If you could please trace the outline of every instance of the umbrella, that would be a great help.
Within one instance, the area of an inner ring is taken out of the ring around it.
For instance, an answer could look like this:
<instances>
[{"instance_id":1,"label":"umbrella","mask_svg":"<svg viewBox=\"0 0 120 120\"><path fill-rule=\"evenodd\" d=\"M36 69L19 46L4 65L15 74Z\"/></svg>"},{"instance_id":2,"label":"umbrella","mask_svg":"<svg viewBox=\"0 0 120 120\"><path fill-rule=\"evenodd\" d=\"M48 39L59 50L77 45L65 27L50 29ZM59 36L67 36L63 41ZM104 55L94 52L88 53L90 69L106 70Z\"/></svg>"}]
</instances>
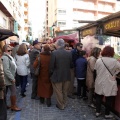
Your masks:
<instances>
[{"instance_id":1,"label":"umbrella","mask_svg":"<svg viewBox=\"0 0 120 120\"><path fill-rule=\"evenodd\" d=\"M12 30L4 29L0 29L0 41L4 40L12 36L17 36L19 39L19 36L11 31Z\"/></svg>"},{"instance_id":2,"label":"umbrella","mask_svg":"<svg viewBox=\"0 0 120 120\"><path fill-rule=\"evenodd\" d=\"M61 38L64 39L65 42L77 43L78 42L77 33L73 33L73 34L64 35L56 37L53 39L53 42L55 42L59 39Z\"/></svg>"}]
</instances>

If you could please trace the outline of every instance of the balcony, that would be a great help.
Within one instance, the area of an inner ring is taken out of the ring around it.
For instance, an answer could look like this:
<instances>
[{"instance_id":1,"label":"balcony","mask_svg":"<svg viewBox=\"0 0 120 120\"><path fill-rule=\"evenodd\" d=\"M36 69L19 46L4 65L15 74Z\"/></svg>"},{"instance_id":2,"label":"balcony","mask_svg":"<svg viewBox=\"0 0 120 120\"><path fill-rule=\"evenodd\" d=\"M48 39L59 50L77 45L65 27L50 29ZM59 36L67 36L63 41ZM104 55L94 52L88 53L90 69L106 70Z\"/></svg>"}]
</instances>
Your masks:
<instances>
[{"instance_id":1,"label":"balcony","mask_svg":"<svg viewBox=\"0 0 120 120\"><path fill-rule=\"evenodd\" d=\"M114 4L116 3L116 0L99 0L99 2L104 2Z\"/></svg>"},{"instance_id":2,"label":"balcony","mask_svg":"<svg viewBox=\"0 0 120 120\"><path fill-rule=\"evenodd\" d=\"M73 3L73 9L81 10L79 9L84 10L96 11L96 7L93 2L84 2L80 1L78 2L79 1Z\"/></svg>"},{"instance_id":3,"label":"balcony","mask_svg":"<svg viewBox=\"0 0 120 120\"><path fill-rule=\"evenodd\" d=\"M24 13L27 14L28 14L28 8L24 7Z\"/></svg>"},{"instance_id":4,"label":"balcony","mask_svg":"<svg viewBox=\"0 0 120 120\"><path fill-rule=\"evenodd\" d=\"M18 0L19 5L22 6L22 1L20 0Z\"/></svg>"},{"instance_id":5,"label":"balcony","mask_svg":"<svg viewBox=\"0 0 120 120\"><path fill-rule=\"evenodd\" d=\"M28 6L28 0L24 0L24 6Z\"/></svg>"},{"instance_id":6,"label":"balcony","mask_svg":"<svg viewBox=\"0 0 120 120\"><path fill-rule=\"evenodd\" d=\"M106 5L98 4L98 12L111 13L115 12L115 10L112 6L108 5Z\"/></svg>"},{"instance_id":7,"label":"balcony","mask_svg":"<svg viewBox=\"0 0 120 120\"><path fill-rule=\"evenodd\" d=\"M24 15L24 20L27 21L28 21L28 16L26 15Z\"/></svg>"},{"instance_id":8,"label":"balcony","mask_svg":"<svg viewBox=\"0 0 120 120\"><path fill-rule=\"evenodd\" d=\"M26 22L24 26L25 27L29 27L29 26Z\"/></svg>"}]
</instances>

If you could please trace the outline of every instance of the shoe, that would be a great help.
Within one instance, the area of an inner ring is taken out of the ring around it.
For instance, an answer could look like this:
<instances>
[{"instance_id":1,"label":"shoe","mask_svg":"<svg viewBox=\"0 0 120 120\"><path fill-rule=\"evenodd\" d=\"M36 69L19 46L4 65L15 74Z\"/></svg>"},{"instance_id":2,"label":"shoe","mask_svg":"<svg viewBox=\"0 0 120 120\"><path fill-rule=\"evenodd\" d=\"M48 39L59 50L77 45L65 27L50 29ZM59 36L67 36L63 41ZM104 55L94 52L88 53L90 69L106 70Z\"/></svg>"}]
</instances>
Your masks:
<instances>
[{"instance_id":1,"label":"shoe","mask_svg":"<svg viewBox=\"0 0 120 120\"><path fill-rule=\"evenodd\" d=\"M17 89L19 89L19 86L16 86Z\"/></svg>"},{"instance_id":2,"label":"shoe","mask_svg":"<svg viewBox=\"0 0 120 120\"><path fill-rule=\"evenodd\" d=\"M10 109L11 107L12 106L7 106L7 109Z\"/></svg>"},{"instance_id":3,"label":"shoe","mask_svg":"<svg viewBox=\"0 0 120 120\"><path fill-rule=\"evenodd\" d=\"M73 95L78 95L77 92L74 92Z\"/></svg>"},{"instance_id":4,"label":"shoe","mask_svg":"<svg viewBox=\"0 0 120 120\"><path fill-rule=\"evenodd\" d=\"M56 107L61 110L64 110L64 107L63 109L58 107L57 103L56 106Z\"/></svg>"},{"instance_id":5,"label":"shoe","mask_svg":"<svg viewBox=\"0 0 120 120\"><path fill-rule=\"evenodd\" d=\"M96 117L99 117L101 114L102 113L96 113Z\"/></svg>"},{"instance_id":6,"label":"shoe","mask_svg":"<svg viewBox=\"0 0 120 120\"><path fill-rule=\"evenodd\" d=\"M19 94L23 97L25 97L27 96L23 93Z\"/></svg>"},{"instance_id":7,"label":"shoe","mask_svg":"<svg viewBox=\"0 0 120 120\"><path fill-rule=\"evenodd\" d=\"M83 97L83 100L87 100L89 98L87 97Z\"/></svg>"},{"instance_id":8,"label":"shoe","mask_svg":"<svg viewBox=\"0 0 120 120\"><path fill-rule=\"evenodd\" d=\"M27 83L26 86L29 86L31 84Z\"/></svg>"},{"instance_id":9,"label":"shoe","mask_svg":"<svg viewBox=\"0 0 120 120\"><path fill-rule=\"evenodd\" d=\"M76 98L72 95L68 95L69 98L74 99Z\"/></svg>"},{"instance_id":10,"label":"shoe","mask_svg":"<svg viewBox=\"0 0 120 120\"><path fill-rule=\"evenodd\" d=\"M40 97L36 96L35 99L36 100L40 100Z\"/></svg>"},{"instance_id":11,"label":"shoe","mask_svg":"<svg viewBox=\"0 0 120 120\"><path fill-rule=\"evenodd\" d=\"M35 97L31 97L31 99L39 100L41 98L37 96Z\"/></svg>"},{"instance_id":12,"label":"shoe","mask_svg":"<svg viewBox=\"0 0 120 120\"><path fill-rule=\"evenodd\" d=\"M40 103L43 104L44 104L45 100L43 97L40 97Z\"/></svg>"},{"instance_id":13,"label":"shoe","mask_svg":"<svg viewBox=\"0 0 120 120\"><path fill-rule=\"evenodd\" d=\"M96 106L93 104L89 104L88 106L92 108L96 109Z\"/></svg>"},{"instance_id":14,"label":"shoe","mask_svg":"<svg viewBox=\"0 0 120 120\"><path fill-rule=\"evenodd\" d=\"M81 96L77 96L77 99L81 99L83 97Z\"/></svg>"},{"instance_id":15,"label":"shoe","mask_svg":"<svg viewBox=\"0 0 120 120\"><path fill-rule=\"evenodd\" d=\"M47 107L50 107L51 105L51 98L47 98L46 101Z\"/></svg>"},{"instance_id":16,"label":"shoe","mask_svg":"<svg viewBox=\"0 0 120 120\"><path fill-rule=\"evenodd\" d=\"M109 119L113 118L113 115L105 115L106 120L107 119Z\"/></svg>"}]
</instances>

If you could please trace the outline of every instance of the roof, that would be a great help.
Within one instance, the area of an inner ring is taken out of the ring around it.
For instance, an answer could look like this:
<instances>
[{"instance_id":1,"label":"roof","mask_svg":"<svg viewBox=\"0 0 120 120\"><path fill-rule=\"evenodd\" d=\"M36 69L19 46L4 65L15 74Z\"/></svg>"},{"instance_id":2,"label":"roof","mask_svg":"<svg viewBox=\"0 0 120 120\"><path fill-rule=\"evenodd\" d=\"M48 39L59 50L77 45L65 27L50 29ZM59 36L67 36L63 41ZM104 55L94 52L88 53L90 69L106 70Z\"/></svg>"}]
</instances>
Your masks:
<instances>
[{"instance_id":1,"label":"roof","mask_svg":"<svg viewBox=\"0 0 120 120\"><path fill-rule=\"evenodd\" d=\"M18 35L14 33L10 30L6 29L0 29L0 41L4 40L12 36L15 36L20 37Z\"/></svg>"},{"instance_id":2,"label":"roof","mask_svg":"<svg viewBox=\"0 0 120 120\"><path fill-rule=\"evenodd\" d=\"M111 14L103 18L99 19L93 23L90 23L86 25L79 27L76 29L81 31L95 27L101 27L102 31L102 34L112 36L120 37L120 11L117 12L112 14ZM109 30L108 28L109 26Z\"/></svg>"}]
</instances>

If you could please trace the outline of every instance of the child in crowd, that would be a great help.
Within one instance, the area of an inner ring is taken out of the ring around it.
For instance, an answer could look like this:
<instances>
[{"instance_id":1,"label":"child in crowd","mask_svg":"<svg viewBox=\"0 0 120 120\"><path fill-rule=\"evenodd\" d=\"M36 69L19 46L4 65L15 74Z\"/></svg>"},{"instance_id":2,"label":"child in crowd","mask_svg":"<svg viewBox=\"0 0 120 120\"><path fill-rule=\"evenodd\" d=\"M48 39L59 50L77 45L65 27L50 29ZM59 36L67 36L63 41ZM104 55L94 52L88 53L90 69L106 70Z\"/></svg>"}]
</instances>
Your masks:
<instances>
[{"instance_id":1,"label":"child in crowd","mask_svg":"<svg viewBox=\"0 0 120 120\"><path fill-rule=\"evenodd\" d=\"M79 51L79 58L77 59L75 64L76 64L75 72L77 80L77 91L78 99L83 98L83 100L87 99L86 94L86 83L85 85L86 81L86 77L87 65L86 55L86 51Z\"/></svg>"}]
</instances>

